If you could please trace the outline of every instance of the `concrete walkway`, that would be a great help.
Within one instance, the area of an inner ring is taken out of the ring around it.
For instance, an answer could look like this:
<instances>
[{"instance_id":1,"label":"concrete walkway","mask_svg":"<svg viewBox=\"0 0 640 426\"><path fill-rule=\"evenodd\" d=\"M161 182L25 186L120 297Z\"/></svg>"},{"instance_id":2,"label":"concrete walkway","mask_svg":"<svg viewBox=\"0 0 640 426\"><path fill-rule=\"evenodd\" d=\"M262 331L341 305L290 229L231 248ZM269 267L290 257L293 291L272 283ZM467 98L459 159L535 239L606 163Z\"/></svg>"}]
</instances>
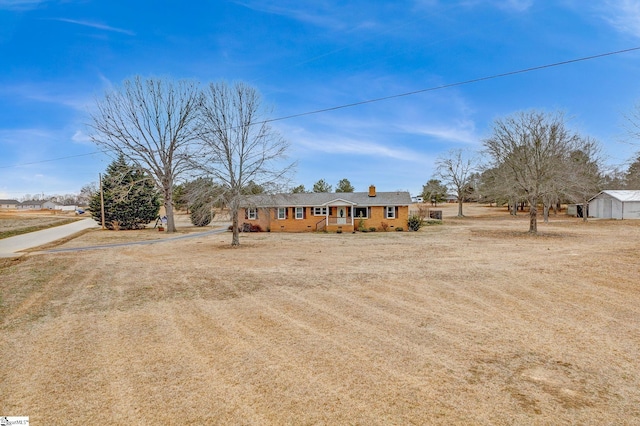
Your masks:
<instances>
[{"instance_id":1,"label":"concrete walkway","mask_svg":"<svg viewBox=\"0 0 640 426\"><path fill-rule=\"evenodd\" d=\"M50 243L69 236L86 229L95 228L100 227L93 219L87 218L72 223L16 236L2 239L0 239L0 257L16 257L22 255L21 251Z\"/></svg>"}]
</instances>

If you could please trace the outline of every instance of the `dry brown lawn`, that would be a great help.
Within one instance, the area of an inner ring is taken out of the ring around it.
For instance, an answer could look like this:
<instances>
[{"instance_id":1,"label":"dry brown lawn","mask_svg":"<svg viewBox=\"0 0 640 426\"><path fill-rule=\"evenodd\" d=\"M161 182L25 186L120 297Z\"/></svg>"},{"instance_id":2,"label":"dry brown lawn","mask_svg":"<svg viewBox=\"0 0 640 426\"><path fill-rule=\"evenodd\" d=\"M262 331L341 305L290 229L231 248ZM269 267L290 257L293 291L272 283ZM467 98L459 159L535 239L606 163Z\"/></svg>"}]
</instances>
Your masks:
<instances>
[{"instance_id":1,"label":"dry brown lawn","mask_svg":"<svg viewBox=\"0 0 640 426\"><path fill-rule=\"evenodd\" d=\"M0 211L0 238L5 238L24 233L69 223L79 219L79 216L75 217L75 212L65 212L53 210L23 211L8 210L6 211Z\"/></svg>"},{"instance_id":2,"label":"dry brown lawn","mask_svg":"<svg viewBox=\"0 0 640 426\"><path fill-rule=\"evenodd\" d=\"M445 224L427 227L416 233L318 234L244 234L240 249L229 248L230 233L140 246L27 256L0 269L2 354L0 365L0 415L29 415L32 424L431 424L453 425L640 424L640 221L582 221L559 216L539 225L540 236L527 235L527 216L511 217L502 209L466 206L467 218L454 220L455 206L445 206ZM63 246L88 246L118 233L93 230Z\"/></svg>"}]
</instances>

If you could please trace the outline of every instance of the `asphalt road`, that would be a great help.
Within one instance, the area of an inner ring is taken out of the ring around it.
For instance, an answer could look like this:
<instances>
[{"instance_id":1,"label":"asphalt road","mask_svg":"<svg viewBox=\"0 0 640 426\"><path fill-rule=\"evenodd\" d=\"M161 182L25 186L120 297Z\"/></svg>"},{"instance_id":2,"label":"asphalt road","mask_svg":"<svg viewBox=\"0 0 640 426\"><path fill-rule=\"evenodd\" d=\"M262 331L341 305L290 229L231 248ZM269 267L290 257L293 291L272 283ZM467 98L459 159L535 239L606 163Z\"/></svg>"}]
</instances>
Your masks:
<instances>
[{"instance_id":1,"label":"asphalt road","mask_svg":"<svg viewBox=\"0 0 640 426\"><path fill-rule=\"evenodd\" d=\"M69 236L86 229L98 227L99 225L93 219L87 218L72 223L16 236L2 239L0 239L0 257L14 257L22 255L21 251L50 243Z\"/></svg>"}]
</instances>

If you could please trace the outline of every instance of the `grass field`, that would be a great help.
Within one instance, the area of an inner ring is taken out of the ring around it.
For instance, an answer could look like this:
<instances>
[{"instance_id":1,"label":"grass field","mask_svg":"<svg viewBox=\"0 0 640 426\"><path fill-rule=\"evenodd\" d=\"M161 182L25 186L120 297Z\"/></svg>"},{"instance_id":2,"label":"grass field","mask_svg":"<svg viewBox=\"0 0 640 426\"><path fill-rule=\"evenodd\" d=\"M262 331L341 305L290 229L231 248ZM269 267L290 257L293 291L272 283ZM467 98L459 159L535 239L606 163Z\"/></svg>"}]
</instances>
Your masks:
<instances>
[{"instance_id":1,"label":"grass field","mask_svg":"<svg viewBox=\"0 0 640 426\"><path fill-rule=\"evenodd\" d=\"M27 212L6 212L0 211L0 239L10 237L66 224L76 221L78 218L74 216L75 212L47 211Z\"/></svg>"},{"instance_id":2,"label":"grass field","mask_svg":"<svg viewBox=\"0 0 640 426\"><path fill-rule=\"evenodd\" d=\"M357 234L290 234L254 233L241 235L241 248L230 248L230 233L143 246L27 256L0 269L0 326L4 350L0 367L0 415L29 415L32 424L383 424L499 425L506 424L640 424L640 221L581 221L560 215L539 226L540 236L527 235L528 219L524 214L513 219L502 209L466 205L467 219L454 219L455 206L444 206L444 223L417 231ZM149 236L153 230L114 232L96 230L63 244L71 248Z\"/></svg>"}]
</instances>

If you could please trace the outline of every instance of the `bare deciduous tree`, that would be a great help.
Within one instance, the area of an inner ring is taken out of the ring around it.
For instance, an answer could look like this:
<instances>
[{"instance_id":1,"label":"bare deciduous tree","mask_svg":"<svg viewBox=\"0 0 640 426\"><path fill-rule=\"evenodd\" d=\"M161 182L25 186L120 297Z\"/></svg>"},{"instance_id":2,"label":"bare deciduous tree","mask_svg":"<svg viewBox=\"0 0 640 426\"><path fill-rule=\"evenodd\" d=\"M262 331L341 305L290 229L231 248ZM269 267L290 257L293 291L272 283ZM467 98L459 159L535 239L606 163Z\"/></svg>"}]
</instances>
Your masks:
<instances>
[{"instance_id":1,"label":"bare deciduous tree","mask_svg":"<svg viewBox=\"0 0 640 426\"><path fill-rule=\"evenodd\" d=\"M259 94L254 88L241 82L230 85L224 82L210 83L204 94L199 122L201 145L197 160L197 166L206 174L222 185L224 200L230 211L233 232L232 246L239 246L238 212L246 193L246 187L258 185L264 188L272 188L286 185L286 175L293 165L283 162L289 144L266 122L266 113Z\"/></svg>"},{"instance_id":2,"label":"bare deciduous tree","mask_svg":"<svg viewBox=\"0 0 640 426\"><path fill-rule=\"evenodd\" d=\"M640 153L637 153L631 161L624 176L625 188L631 190L636 190L640 189Z\"/></svg>"},{"instance_id":3,"label":"bare deciduous tree","mask_svg":"<svg viewBox=\"0 0 640 426\"><path fill-rule=\"evenodd\" d=\"M522 194L526 199L530 207L529 233L537 233L537 207L544 197L557 191L557 183L565 177L566 157L580 147L579 138L566 128L563 114L557 113L551 114L535 111L517 113L506 118L496 120L493 127L493 135L484 141L486 152L491 156L494 168L502 167L506 175L502 175L517 194Z\"/></svg>"},{"instance_id":4,"label":"bare deciduous tree","mask_svg":"<svg viewBox=\"0 0 640 426\"><path fill-rule=\"evenodd\" d=\"M467 188L470 181L470 177L474 170L474 160L466 157L461 149L456 149L448 152L447 156L441 157L437 160L437 172L439 176L448 186L454 190L457 198L458 206L458 217L463 217L463 204Z\"/></svg>"},{"instance_id":5,"label":"bare deciduous tree","mask_svg":"<svg viewBox=\"0 0 640 426\"><path fill-rule=\"evenodd\" d=\"M102 100L98 100L96 112L91 115L91 139L99 146L111 151L117 155L122 154L130 161L148 173L153 179L156 186L162 193L167 219L167 232L175 232L175 223L173 211L173 188L175 179L189 167L189 146L198 138L195 125L200 99L200 91L197 82L183 80L177 81L150 78L145 80L138 76L130 80L125 80L122 86L106 93Z\"/></svg>"}]
</instances>

